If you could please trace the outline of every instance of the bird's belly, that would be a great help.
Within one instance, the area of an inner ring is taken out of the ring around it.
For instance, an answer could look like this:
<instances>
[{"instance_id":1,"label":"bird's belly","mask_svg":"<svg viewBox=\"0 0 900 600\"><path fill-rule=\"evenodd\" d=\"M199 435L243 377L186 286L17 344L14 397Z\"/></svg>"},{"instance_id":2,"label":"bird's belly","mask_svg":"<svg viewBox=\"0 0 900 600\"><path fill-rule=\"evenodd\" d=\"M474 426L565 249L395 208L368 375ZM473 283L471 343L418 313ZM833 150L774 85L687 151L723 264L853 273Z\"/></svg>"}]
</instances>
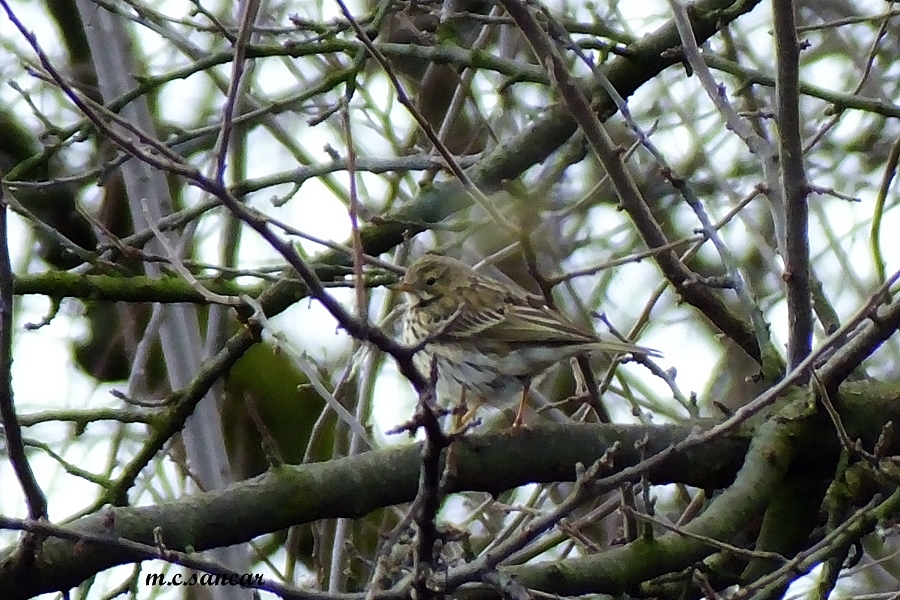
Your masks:
<instances>
[{"instance_id":1,"label":"bird's belly","mask_svg":"<svg viewBox=\"0 0 900 600\"><path fill-rule=\"evenodd\" d=\"M516 398L523 388L522 379L528 374L504 356L490 353L470 352L460 352L455 349L446 349L440 345L433 345L415 355L417 366L423 374L429 374L432 367L432 361L435 361L439 376L440 392L450 395L451 401L459 399L460 387L465 387L469 392L469 397L477 396L483 401L496 406L501 406Z\"/></svg>"}]
</instances>

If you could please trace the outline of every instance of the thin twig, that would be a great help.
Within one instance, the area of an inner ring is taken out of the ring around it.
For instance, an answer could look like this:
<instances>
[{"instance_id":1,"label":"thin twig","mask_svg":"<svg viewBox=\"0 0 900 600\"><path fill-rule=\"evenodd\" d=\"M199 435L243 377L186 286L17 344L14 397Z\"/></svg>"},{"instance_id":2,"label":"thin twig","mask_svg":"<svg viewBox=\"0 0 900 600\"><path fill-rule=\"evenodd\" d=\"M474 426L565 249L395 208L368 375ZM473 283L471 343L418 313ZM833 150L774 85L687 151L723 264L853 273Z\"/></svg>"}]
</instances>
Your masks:
<instances>
[{"instance_id":1,"label":"thin twig","mask_svg":"<svg viewBox=\"0 0 900 600\"><path fill-rule=\"evenodd\" d=\"M517 228L504 217L498 210L493 201L482 193L475 184L461 168L455 158L425 118L416 108L414 104L407 94L389 61L385 56L373 43L370 37L355 19L343 0L336 0L339 7L352 26L358 38L364 45L384 70L396 91L398 100L409 112L445 161L447 166L453 173L473 199L477 203L503 228L516 234Z\"/></svg>"},{"instance_id":2,"label":"thin twig","mask_svg":"<svg viewBox=\"0 0 900 600\"><path fill-rule=\"evenodd\" d=\"M367 305L364 284L363 268L364 262L364 251L360 233L359 218L360 210L359 196L357 184L356 157L355 143L353 137L348 105L346 103L341 112L341 119L347 146L347 170L349 181L349 193L350 197L349 214L351 229L352 251L352 264L353 268L357 318L364 320L368 319Z\"/></svg>"},{"instance_id":3,"label":"thin twig","mask_svg":"<svg viewBox=\"0 0 900 600\"><path fill-rule=\"evenodd\" d=\"M553 526L584 502L586 497L593 497L598 494L597 479L602 472L610 468L619 449L619 443L615 442L605 453L586 470L580 463L575 470L580 471L571 494L550 512L535 520L518 534L484 554L478 560L452 570L446 577L447 591L453 591L460 585L492 571L502 562L521 550L545 531Z\"/></svg>"},{"instance_id":4,"label":"thin twig","mask_svg":"<svg viewBox=\"0 0 900 600\"><path fill-rule=\"evenodd\" d=\"M811 299L808 223L808 203L809 187L803 162L799 102L799 62L800 48L796 33L796 18L793 0L772 0L777 71L776 80L776 117L778 132L781 177L780 183L785 206L786 237L784 250L785 270L783 277L787 290L788 326L788 363L790 369L801 362L811 351L813 327Z\"/></svg>"},{"instance_id":5,"label":"thin twig","mask_svg":"<svg viewBox=\"0 0 900 600\"><path fill-rule=\"evenodd\" d=\"M705 536L693 533L676 524L672 524L648 514L640 512L629 506L623 506L622 510L631 514L633 518L652 524L664 529L677 533L682 536L695 539L719 551L724 551L748 559L761 559L775 561L784 564L788 562L787 558L775 552L771 552L746 549Z\"/></svg>"},{"instance_id":6,"label":"thin twig","mask_svg":"<svg viewBox=\"0 0 900 600\"><path fill-rule=\"evenodd\" d=\"M310 383L319 395L324 399L326 403L350 429L356 435L370 448L375 448L375 445L361 423L338 400L325 386L315 367L302 351L297 350L286 336L272 327L266 318L262 308L254 299L247 299L256 310L255 318L263 330L269 331L279 345L287 349L296 366L305 374Z\"/></svg>"},{"instance_id":7,"label":"thin twig","mask_svg":"<svg viewBox=\"0 0 900 600\"><path fill-rule=\"evenodd\" d=\"M356 303L356 318L365 321L369 319L363 270L365 257L359 229L359 198L357 184L356 159L356 151L349 110L352 86L347 86L346 100L341 106L341 122L346 140L347 156L347 173L349 180L349 214L351 230L353 282ZM351 521L346 518L339 518L336 523L332 543L328 581L328 592L333 593L341 591L344 586L344 557L351 529ZM356 391L356 408L353 420L361 427L351 429L347 454L351 456L358 453L361 443L360 430L363 430L360 417L363 411L362 390L355 385ZM358 340L354 340L354 346L359 344ZM348 373L355 372L352 368Z\"/></svg>"},{"instance_id":8,"label":"thin twig","mask_svg":"<svg viewBox=\"0 0 900 600\"><path fill-rule=\"evenodd\" d=\"M210 303L231 306L238 306L243 303L239 298L231 297L218 294L204 287L185 266L178 253L172 246L167 236L162 233L154 221L154 217L147 204L146 199L141 199L142 210L149 229L156 235L157 241L162 247L167 256L169 265L196 291Z\"/></svg>"},{"instance_id":9,"label":"thin twig","mask_svg":"<svg viewBox=\"0 0 900 600\"><path fill-rule=\"evenodd\" d=\"M748 585L742 587L732 598L739 600L750 598L754 600L762 600L773 597L774 590L780 589L790 581L809 572L813 568L831 556L842 551L845 546L861 538L872 531L879 521L895 514L900 504L900 490L897 490L885 499L877 494L863 507L858 510L816 544L804 551L797 554L779 568L765 575Z\"/></svg>"},{"instance_id":10,"label":"thin twig","mask_svg":"<svg viewBox=\"0 0 900 600\"><path fill-rule=\"evenodd\" d=\"M249 577L245 574L230 569L218 563L199 557L195 554L181 552L167 548L163 542L152 545L137 542L114 535L115 522L110 523L114 531L101 533L74 531L69 528L53 525L43 521L23 520L0 516L0 528L7 530L17 530L47 536L52 536L90 546L97 546L145 560L159 560L229 579L233 577L249 588L267 591L287 600L341 600L341 596L308 590L260 577ZM378 600L403 600L399 594L381 593ZM358 593L350 598L359 599ZM164 538L158 537L158 542L162 542Z\"/></svg>"},{"instance_id":11,"label":"thin twig","mask_svg":"<svg viewBox=\"0 0 900 600\"><path fill-rule=\"evenodd\" d=\"M417 532L414 569L412 587L418 599L425 600L438 597L432 586L431 577L435 570L435 549L440 537L436 521L443 494L441 489L442 459L445 448L450 445L452 438L443 433L436 413L432 405L434 398L432 389L420 392L417 412L414 420L425 431L425 440L422 446L419 484L415 502L416 511L413 520Z\"/></svg>"},{"instance_id":12,"label":"thin twig","mask_svg":"<svg viewBox=\"0 0 900 600\"><path fill-rule=\"evenodd\" d=\"M260 5L262 0L244 0L239 3L240 9L240 20L238 28L238 34L234 42L234 57L231 63L231 72L229 87L223 112L220 132L213 151L213 155L216 159L216 167L214 177L219 184L224 185L224 177L229 144L234 123L235 112L238 101L247 84L243 77L245 69L246 54Z\"/></svg>"},{"instance_id":13,"label":"thin twig","mask_svg":"<svg viewBox=\"0 0 900 600\"><path fill-rule=\"evenodd\" d=\"M25 496L29 517L34 520L46 519L48 515L47 500L34 475L25 452L21 427L17 417L13 398L12 379L13 278L8 242L8 213L2 187L0 185L0 417L2 421L6 450L14 471Z\"/></svg>"},{"instance_id":14,"label":"thin twig","mask_svg":"<svg viewBox=\"0 0 900 600\"><path fill-rule=\"evenodd\" d=\"M775 224L777 246L784 255L785 223L785 203L778 179L778 156L774 147L763 137L757 134L746 120L740 117L728 101L724 85L717 83L709 70L705 56L701 53L686 9L680 0L670 0L676 26L683 45L684 55L707 95L724 118L728 129L735 132L751 152L759 157L766 186L766 196L769 201L773 220Z\"/></svg>"},{"instance_id":15,"label":"thin twig","mask_svg":"<svg viewBox=\"0 0 900 600\"><path fill-rule=\"evenodd\" d=\"M887 201L887 196L892 182L897 173L898 163L900 163L900 137L892 145L880 182L873 211L870 233L870 248L875 266L876 276L879 282L883 282L885 277L886 263L881 247L882 222Z\"/></svg>"},{"instance_id":16,"label":"thin twig","mask_svg":"<svg viewBox=\"0 0 900 600\"><path fill-rule=\"evenodd\" d=\"M668 240L622 160L622 152L614 144L600 122L593 108L547 34L537 22L524 3L519 0L501 0L504 6L517 23L559 90L570 113L584 132L587 140L607 172L623 208L627 212L647 245L652 248L666 245ZM657 264L682 297L701 311L759 363L763 363L763 357L778 356L767 348L761 348L753 331L744 320L739 318L711 291L697 282L696 275L681 262L673 252L669 251L656 255ZM781 365L769 365L769 370L773 377ZM766 362L777 361L774 357Z\"/></svg>"}]
</instances>

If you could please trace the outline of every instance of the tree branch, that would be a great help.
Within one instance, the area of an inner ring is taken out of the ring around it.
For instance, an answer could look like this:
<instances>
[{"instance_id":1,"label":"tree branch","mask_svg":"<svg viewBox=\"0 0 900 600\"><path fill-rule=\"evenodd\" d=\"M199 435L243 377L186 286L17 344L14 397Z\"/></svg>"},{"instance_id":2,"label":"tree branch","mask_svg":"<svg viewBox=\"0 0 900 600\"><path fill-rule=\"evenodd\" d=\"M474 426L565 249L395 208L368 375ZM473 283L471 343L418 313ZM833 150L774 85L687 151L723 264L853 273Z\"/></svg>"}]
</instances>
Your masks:
<instances>
[{"instance_id":1,"label":"tree branch","mask_svg":"<svg viewBox=\"0 0 900 600\"><path fill-rule=\"evenodd\" d=\"M788 321L788 366L793 370L811 351L813 327L811 296L807 198L809 190L804 164L800 125L801 117L799 109L799 60L800 48L796 33L796 18L793 0L772 0L777 65L776 88L776 112L781 170L780 183L785 204L785 271L783 276L787 289Z\"/></svg>"},{"instance_id":2,"label":"tree branch","mask_svg":"<svg viewBox=\"0 0 900 600\"><path fill-rule=\"evenodd\" d=\"M385 449L327 462L276 468L261 476L218 490L146 507L106 507L66 525L69 530L119 537L152 546L155 528L159 528L168 549L183 551L190 547L198 551L247 541L262 534L325 518L360 517L377 508L412 501L417 492L422 457L420 444ZM495 494L531 482L574 481L576 463L592 464L614 443L620 443L612 473L641 462L642 454L635 446L644 438L650 440L643 453L656 454L691 435L695 426L631 426L570 424L538 426L521 432L468 435L455 444L455 472L446 482L446 493L475 489ZM27 577L22 579L24 565L19 546L0 557L0 598L26 598L39 593L70 588L96 572L133 560L130 555L113 553L103 546L77 543L50 536ZM723 487L729 483L741 462L749 440L740 434L714 440L707 446L672 455L647 474L652 483L682 482L699 487Z\"/></svg>"},{"instance_id":3,"label":"tree branch","mask_svg":"<svg viewBox=\"0 0 900 600\"><path fill-rule=\"evenodd\" d=\"M412 501L416 495L421 467L421 444L387 448L329 462L280 467L265 474L213 492L196 494L155 506L106 508L67 524L67 530L117 536L152 546L155 527L160 527L168 548L183 551L190 547L197 551L240 542L294 525L329 518L361 516L381 507ZM745 457L749 443L748 432L720 435L678 453L665 451L695 437L697 424L650 426L568 424L535 426L528 430L469 435L454 443L455 472L446 482L446 493L473 490L495 494L524 484L576 480L576 463L592 464L618 441L613 467L603 475L620 473L663 451L667 457L645 472L650 484L681 483L695 487L721 489L730 485ZM49 591L67 589L99 571L131 561L129 556L110 553L107 547L50 537L24 583L20 545L0 554L0 596L14 600ZM870 446L875 444L886 421L900 421L896 387L860 382L843 386L835 402L850 436ZM641 546L630 546L569 563L582 578L594 573L594 582L614 575ZM720 539L709 527L730 527L720 510L690 531ZM557 570L552 564L510 569L535 581ZM662 548L676 548L676 539L660 538L660 560L677 560ZM717 506L725 506L746 489L739 483L733 494ZM896 453L900 447L898 439L885 452ZM696 542L685 542L697 553ZM235 526L222 527L224 521Z\"/></svg>"},{"instance_id":4,"label":"tree branch","mask_svg":"<svg viewBox=\"0 0 900 600\"><path fill-rule=\"evenodd\" d=\"M2 423L6 449L14 471L24 494L30 519L47 519L47 500L35 477L27 458L23 442L20 424L18 420L14 404L12 384L13 304L13 275L9 254L7 221L8 213L2 190L0 187L0 419Z\"/></svg>"}]
</instances>

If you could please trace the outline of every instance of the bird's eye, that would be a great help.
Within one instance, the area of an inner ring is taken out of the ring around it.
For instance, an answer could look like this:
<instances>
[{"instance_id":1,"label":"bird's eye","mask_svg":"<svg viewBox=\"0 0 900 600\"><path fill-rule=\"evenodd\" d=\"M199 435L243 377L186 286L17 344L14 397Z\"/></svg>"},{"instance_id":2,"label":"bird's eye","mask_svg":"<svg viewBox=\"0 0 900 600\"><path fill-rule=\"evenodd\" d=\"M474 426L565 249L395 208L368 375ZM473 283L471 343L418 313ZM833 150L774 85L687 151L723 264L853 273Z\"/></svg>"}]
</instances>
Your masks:
<instances>
[{"instance_id":1,"label":"bird's eye","mask_svg":"<svg viewBox=\"0 0 900 600\"><path fill-rule=\"evenodd\" d=\"M430 286L434 285L437 281L437 277L433 276L431 276L426 279L426 285Z\"/></svg>"}]
</instances>

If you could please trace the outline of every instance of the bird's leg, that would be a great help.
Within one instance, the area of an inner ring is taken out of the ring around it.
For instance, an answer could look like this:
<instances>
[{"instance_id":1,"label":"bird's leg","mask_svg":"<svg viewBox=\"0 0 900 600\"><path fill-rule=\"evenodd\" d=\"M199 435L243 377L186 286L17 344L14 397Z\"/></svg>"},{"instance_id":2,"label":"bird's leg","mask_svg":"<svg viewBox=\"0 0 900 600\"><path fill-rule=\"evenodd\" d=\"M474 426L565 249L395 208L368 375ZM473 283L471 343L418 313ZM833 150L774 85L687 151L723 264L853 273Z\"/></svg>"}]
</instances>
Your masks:
<instances>
[{"instance_id":1,"label":"bird's leg","mask_svg":"<svg viewBox=\"0 0 900 600\"><path fill-rule=\"evenodd\" d=\"M467 405L467 388L463 385L461 388L459 401L453 411L453 432L455 433L461 431L466 422L464 417L468 414Z\"/></svg>"},{"instance_id":2,"label":"bird's leg","mask_svg":"<svg viewBox=\"0 0 900 600\"><path fill-rule=\"evenodd\" d=\"M517 412L512 425L513 430L524 426L524 413L530 388L530 381L523 382L523 392L518 407Z\"/></svg>"},{"instance_id":3,"label":"bird's leg","mask_svg":"<svg viewBox=\"0 0 900 600\"><path fill-rule=\"evenodd\" d=\"M466 390L464 387L462 395L462 399L460 403L460 408L463 414L457 413L457 418L455 424L455 432L461 432L469 422L475 415L478 409L482 407L485 403L482 397L478 397L471 408L467 407L465 399Z\"/></svg>"}]
</instances>

